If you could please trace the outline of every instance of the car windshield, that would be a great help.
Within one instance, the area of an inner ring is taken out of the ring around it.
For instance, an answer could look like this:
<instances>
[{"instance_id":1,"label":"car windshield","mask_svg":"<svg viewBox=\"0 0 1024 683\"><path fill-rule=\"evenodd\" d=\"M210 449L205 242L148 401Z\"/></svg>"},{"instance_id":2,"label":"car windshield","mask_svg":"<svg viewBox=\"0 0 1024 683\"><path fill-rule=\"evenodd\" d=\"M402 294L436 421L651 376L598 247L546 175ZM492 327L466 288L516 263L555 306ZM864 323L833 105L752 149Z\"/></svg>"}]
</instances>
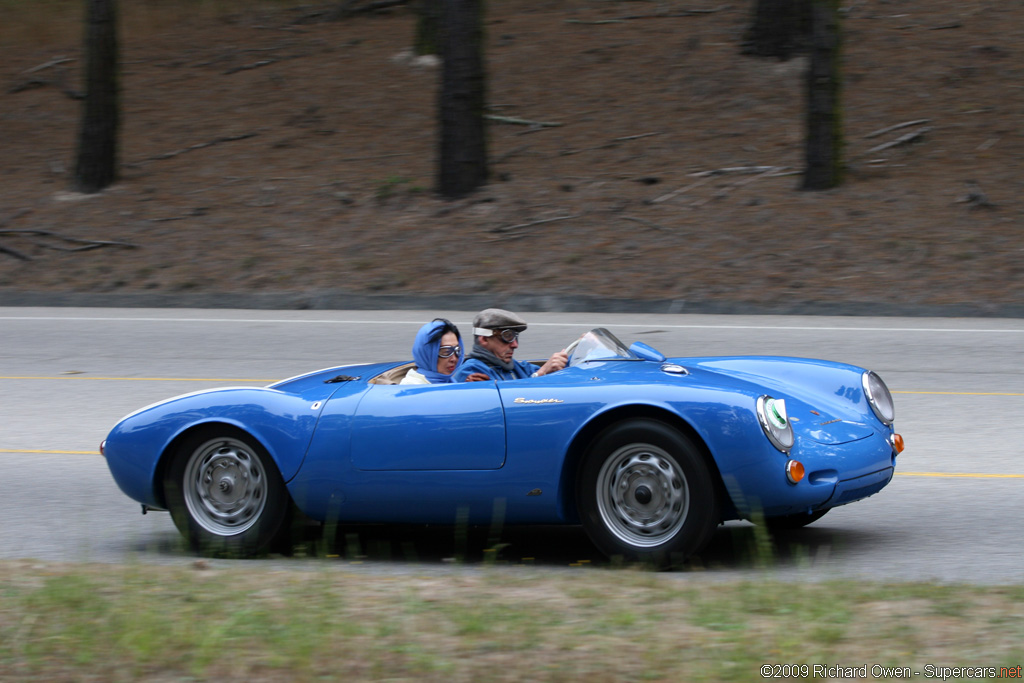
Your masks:
<instances>
[{"instance_id":1,"label":"car windshield","mask_svg":"<svg viewBox=\"0 0 1024 683\"><path fill-rule=\"evenodd\" d=\"M572 346L570 356L570 366L575 366L588 361L617 359L630 360L638 360L637 356L633 353L614 335L605 328L595 328L581 336Z\"/></svg>"}]
</instances>

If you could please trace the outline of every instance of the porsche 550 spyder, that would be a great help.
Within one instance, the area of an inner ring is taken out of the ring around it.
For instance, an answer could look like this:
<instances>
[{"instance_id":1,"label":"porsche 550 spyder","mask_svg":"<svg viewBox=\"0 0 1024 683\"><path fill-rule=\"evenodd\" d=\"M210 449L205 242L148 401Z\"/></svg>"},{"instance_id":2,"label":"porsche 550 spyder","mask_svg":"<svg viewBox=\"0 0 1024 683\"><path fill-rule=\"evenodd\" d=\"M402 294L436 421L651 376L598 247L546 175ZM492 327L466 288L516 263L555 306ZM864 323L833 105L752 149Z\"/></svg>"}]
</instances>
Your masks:
<instances>
[{"instance_id":1,"label":"porsche 550 spyder","mask_svg":"<svg viewBox=\"0 0 1024 683\"><path fill-rule=\"evenodd\" d=\"M607 330L598 327L574 342L566 369L531 379L432 385L399 385L412 362L393 362L332 367L260 387L227 387L175 397L125 416L112 430L100 449L119 488L147 510L169 510L178 529L197 552L248 555L264 552L290 531L293 514L320 522L377 523L488 524L499 514L504 524L578 524L605 555L630 559L679 560L700 551L724 520L749 519L789 529L811 523L833 508L869 497L890 482L904 439L893 430L894 402L884 382L872 371L831 361L780 357L668 357L640 341L627 347Z\"/></svg>"}]
</instances>

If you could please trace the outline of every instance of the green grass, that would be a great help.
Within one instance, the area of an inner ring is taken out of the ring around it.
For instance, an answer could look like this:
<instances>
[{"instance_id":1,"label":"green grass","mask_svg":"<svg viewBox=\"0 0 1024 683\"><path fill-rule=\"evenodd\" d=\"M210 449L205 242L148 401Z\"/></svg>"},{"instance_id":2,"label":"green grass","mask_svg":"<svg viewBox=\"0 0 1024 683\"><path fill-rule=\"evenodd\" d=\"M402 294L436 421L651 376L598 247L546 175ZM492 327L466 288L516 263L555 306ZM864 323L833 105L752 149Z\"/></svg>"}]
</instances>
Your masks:
<instances>
[{"instance_id":1,"label":"green grass","mask_svg":"<svg viewBox=\"0 0 1024 683\"><path fill-rule=\"evenodd\" d=\"M13 562L0 563L0 680L299 680L567 681L572 680L757 681L762 664L801 664L909 666L920 672L925 665L1014 667L1024 661L1024 589L926 584L891 585L860 582L800 583L774 571L765 580L722 581L700 572L668 573L590 568L552 573L519 567L478 565L394 576L376 576L336 558L281 571L248 562L231 562L215 568L202 561L190 567L66 565Z\"/></svg>"}]
</instances>

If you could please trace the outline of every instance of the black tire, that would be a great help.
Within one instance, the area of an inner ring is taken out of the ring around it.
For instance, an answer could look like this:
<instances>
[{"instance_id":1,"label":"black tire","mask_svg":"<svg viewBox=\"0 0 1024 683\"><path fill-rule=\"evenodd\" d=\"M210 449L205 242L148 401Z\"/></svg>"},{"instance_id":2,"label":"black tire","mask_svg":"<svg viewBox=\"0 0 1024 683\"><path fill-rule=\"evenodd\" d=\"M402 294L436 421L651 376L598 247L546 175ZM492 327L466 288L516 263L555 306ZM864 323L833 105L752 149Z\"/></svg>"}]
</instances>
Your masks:
<instances>
[{"instance_id":1,"label":"black tire","mask_svg":"<svg viewBox=\"0 0 1024 683\"><path fill-rule=\"evenodd\" d=\"M292 502L276 465L265 449L251 435L227 426L195 433L184 440L173 457L165 477L165 498L174 522L193 550L212 556L245 557L264 554L288 532Z\"/></svg>"},{"instance_id":2,"label":"black tire","mask_svg":"<svg viewBox=\"0 0 1024 683\"><path fill-rule=\"evenodd\" d=\"M718 500L713 478L701 450L687 437L664 423L649 419L634 419L611 426L599 435L588 450L578 483L577 497L582 525L593 543L609 558L648 561L661 568L680 563L703 548L709 541L719 522Z\"/></svg>"},{"instance_id":3,"label":"black tire","mask_svg":"<svg viewBox=\"0 0 1024 683\"><path fill-rule=\"evenodd\" d=\"M765 518L764 523L767 528L771 531L783 531L799 529L823 517L831 508L827 508L809 513L798 513L789 515Z\"/></svg>"}]
</instances>

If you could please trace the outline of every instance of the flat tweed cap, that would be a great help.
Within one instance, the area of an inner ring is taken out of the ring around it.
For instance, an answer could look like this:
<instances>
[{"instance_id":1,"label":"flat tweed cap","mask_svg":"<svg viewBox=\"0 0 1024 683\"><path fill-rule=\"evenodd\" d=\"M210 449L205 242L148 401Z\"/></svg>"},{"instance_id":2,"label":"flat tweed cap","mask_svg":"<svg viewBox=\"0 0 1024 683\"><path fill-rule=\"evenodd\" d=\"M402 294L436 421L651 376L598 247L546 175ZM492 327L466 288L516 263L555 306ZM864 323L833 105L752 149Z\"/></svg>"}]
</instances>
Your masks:
<instances>
[{"instance_id":1,"label":"flat tweed cap","mask_svg":"<svg viewBox=\"0 0 1024 683\"><path fill-rule=\"evenodd\" d=\"M487 331L499 329L511 329L521 332L527 329L527 324L522 318L515 314L506 310L494 308L490 308L482 311L475 316L473 323L474 333L487 336ZM477 330L484 330L484 332L477 332Z\"/></svg>"}]
</instances>

